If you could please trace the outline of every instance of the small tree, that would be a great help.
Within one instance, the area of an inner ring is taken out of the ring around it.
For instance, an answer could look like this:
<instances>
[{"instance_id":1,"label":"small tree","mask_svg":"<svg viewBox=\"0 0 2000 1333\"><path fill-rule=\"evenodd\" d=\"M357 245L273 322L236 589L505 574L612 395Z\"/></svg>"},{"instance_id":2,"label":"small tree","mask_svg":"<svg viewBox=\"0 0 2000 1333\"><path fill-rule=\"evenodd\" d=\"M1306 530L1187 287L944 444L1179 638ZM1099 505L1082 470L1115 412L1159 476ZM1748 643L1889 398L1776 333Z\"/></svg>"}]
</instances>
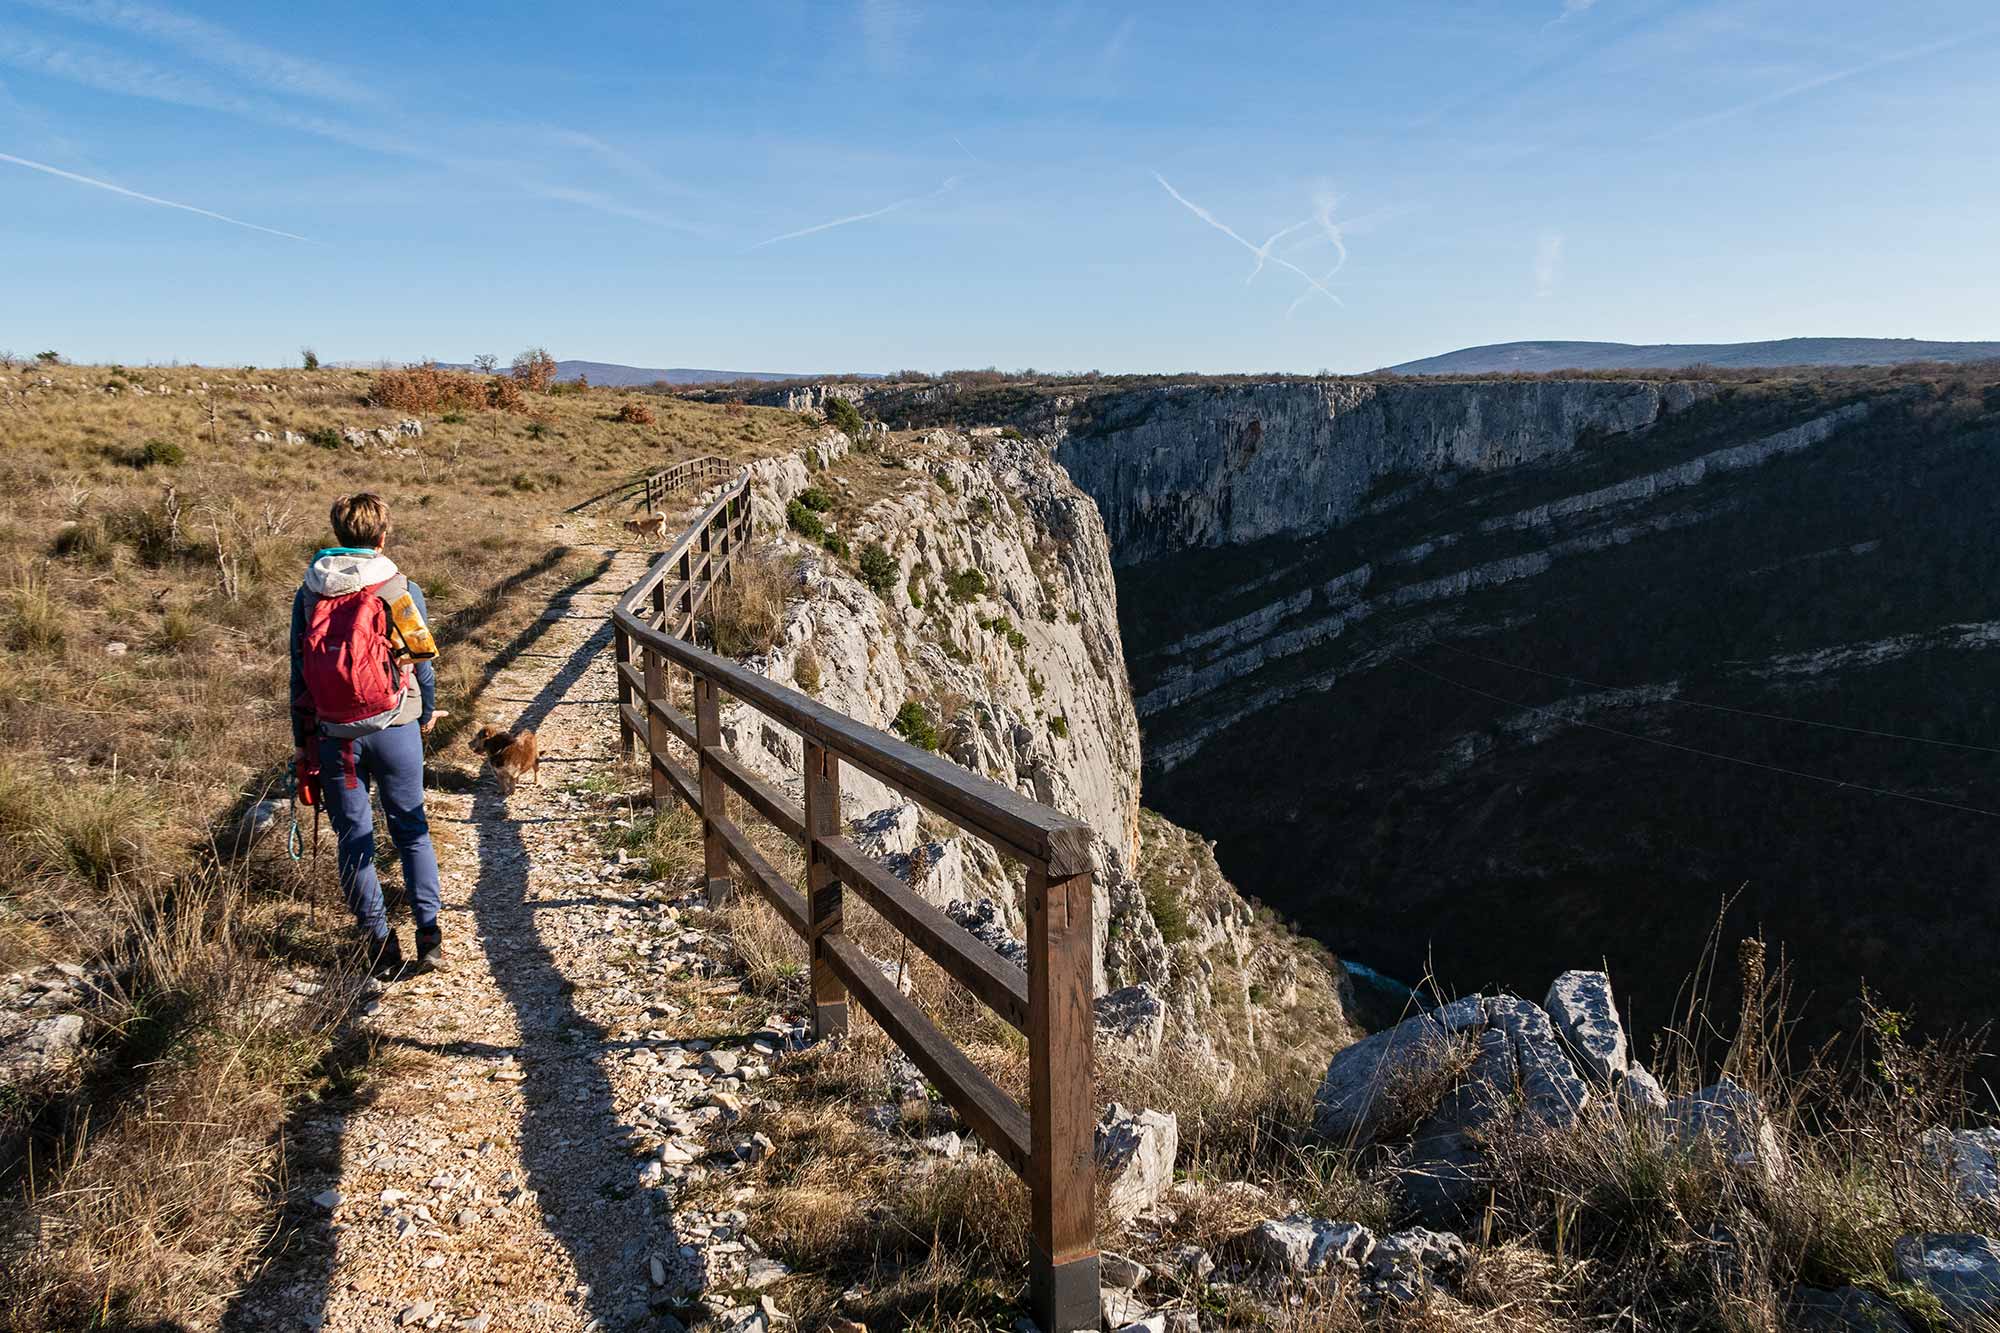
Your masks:
<instances>
[{"instance_id":1,"label":"small tree","mask_svg":"<svg viewBox=\"0 0 2000 1333\"><path fill-rule=\"evenodd\" d=\"M878 596L887 597L895 585L899 568L895 559L881 542L870 542L861 549L858 558L858 565L861 578Z\"/></svg>"},{"instance_id":2,"label":"small tree","mask_svg":"<svg viewBox=\"0 0 2000 1333\"><path fill-rule=\"evenodd\" d=\"M47 350L36 353L36 361L46 365L58 364L61 360L61 354L54 350Z\"/></svg>"},{"instance_id":3,"label":"small tree","mask_svg":"<svg viewBox=\"0 0 2000 1333\"><path fill-rule=\"evenodd\" d=\"M320 367L320 362L315 350L309 346L301 348L301 354L302 368L308 371L317 371Z\"/></svg>"},{"instance_id":4,"label":"small tree","mask_svg":"<svg viewBox=\"0 0 2000 1333\"><path fill-rule=\"evenodd\" d=\"M532 392L547 392L554 379L557 368L556 361L545 348L535 347L522 352L514 358L511 367L513 377Z\"/></svg>"},{"instance_id":5,"label":"small tree","mask_svg":"<svg viewBox=\"0 0 2000 1333\"><path fill-rule=\"evenodd\" d=\"M853 403L844 398L835 396L826 399L826 411L828 422L855 441L860 441L867 433L866 423Z\"/></svg>"},{"instance_id":6,"label":"small tree","mask_svg":"<svg viewBox=\"0 0 2000 1333\"><path fill-rule=\"evenodd\" d=\"M484 374L491 374L496 371L498 364L498 356L490 353L484 353L475 356L471 363L475 371Z\"/></svg>"}]
</instances>

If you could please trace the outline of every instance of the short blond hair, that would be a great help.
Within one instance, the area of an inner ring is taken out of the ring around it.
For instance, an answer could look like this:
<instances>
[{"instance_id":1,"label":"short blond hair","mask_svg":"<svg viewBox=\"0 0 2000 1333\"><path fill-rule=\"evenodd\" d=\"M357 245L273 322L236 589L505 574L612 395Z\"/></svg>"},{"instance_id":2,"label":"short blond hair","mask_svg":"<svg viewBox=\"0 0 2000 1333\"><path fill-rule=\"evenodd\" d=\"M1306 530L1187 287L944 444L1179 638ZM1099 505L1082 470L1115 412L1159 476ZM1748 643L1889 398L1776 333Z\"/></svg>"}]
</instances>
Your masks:
<instances>
[{"instance_id":1,"label":"short blond hair","mask_svg":"<svg viewBox=\"0 0 2000 1333\"><path fill-rule=\"evenodd\" d=\"M374 548L380 547L390 532L390 517L388 505L378 494L363 492L336 500L330 510L331 526L338 541L344 546Z\"/></svg>"}]
</instances>

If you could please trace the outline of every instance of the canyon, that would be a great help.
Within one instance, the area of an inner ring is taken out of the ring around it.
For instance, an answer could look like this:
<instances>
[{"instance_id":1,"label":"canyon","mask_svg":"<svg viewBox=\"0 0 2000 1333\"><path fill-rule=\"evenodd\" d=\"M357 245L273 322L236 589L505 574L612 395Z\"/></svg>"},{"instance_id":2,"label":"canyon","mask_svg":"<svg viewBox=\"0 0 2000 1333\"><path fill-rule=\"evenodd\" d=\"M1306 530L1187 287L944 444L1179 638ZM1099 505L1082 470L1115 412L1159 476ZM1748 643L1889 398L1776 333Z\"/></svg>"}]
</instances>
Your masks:
<instances>
[{"instance_id":1,"label":"canyon","mask_svg":"<svg viewBox=\"0 0 2000 1333\"><path fill-rule=\"evenodd\" d=\"M1725 938L1761 931L1784 962L1807 1042L1853 1025L1863 987L1934 1032L1984 1020L1983 980L2000 922L1980 844L1995 812L1991 653L2000 643L1992 500L2000 473L2000 387L1964 368L1951 371L1696 377L1078 382L853 386L871 416L904 425L952 424L1045 447L1098 507L1116 581L1118 627L1142 739L1144 805L1214 841L1222 873L1334 950L1408 982L1430 974L1447 990L1536 985L1577 959L1604 960L1640 1033L1666 1028L1720 918Z\"/></svg>"}]
</instances>

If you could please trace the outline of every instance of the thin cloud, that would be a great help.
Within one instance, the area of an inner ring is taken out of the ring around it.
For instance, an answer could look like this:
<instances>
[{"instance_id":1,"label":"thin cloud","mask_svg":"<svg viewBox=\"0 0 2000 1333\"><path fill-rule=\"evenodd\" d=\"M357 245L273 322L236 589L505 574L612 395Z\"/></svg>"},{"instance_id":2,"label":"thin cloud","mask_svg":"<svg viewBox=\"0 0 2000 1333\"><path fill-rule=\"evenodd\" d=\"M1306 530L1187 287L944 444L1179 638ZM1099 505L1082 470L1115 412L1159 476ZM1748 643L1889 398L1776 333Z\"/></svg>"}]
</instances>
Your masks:
<instances>
[{"instance_id":1,"label":"thin cloud","mask_svg":"<svg viewBox=\"0 0 2000 1333\"><path fill-rule=\"evenodd\" d=\"M778 243L877 218L912 205L935 199L953 190L964 179L958 175L947 179L940 188L927 194L905 198L876 209L823 222L772 237L749 246L744 253L749 253Z\"/></svg>"},{"instance_id":2,"label":"thin cloud","mask_svg":"<svg viewBox=\"0 0 2000 1333\"><path fill-rule=\"evenodd\" d=\"M1562 23L1586 13L1594 7L1596 0L1564 0L1560 14L1550 24Z\"/></svg>"},{"instance_id":3,"label":"thin cloud","mask_svg":"<svg viewBox=\"0 0 2000 1333\"><path fill-rule=\"evenodd\" d=\"M163 8L120 0L21 0L29 6L76 21L88 23L160 42L206 63L229 69L240 77L268 89L285 94L358 105L379 101L378 94L311 60L247 39L218 24Z\"/></svg>"},{"instance_id":4,"label":"thin cloud","mask_svg":"<svg viewBox=\"0 0 2000 1333\"><path fill-rule=\"evenodd\" d=\"M245 221L203 208L142 193L101 180L71 172L46 164L0 152L0 161L155 205L188 212L243 228L297 241L312 243L309 238L290 232Z\"/></svg>"},{"instance_id":5,"label":"thin cloud","mask_svg":"<svg viewBox=\"0 0 2000 1333\"><path fill-rule=\"evenodd\" d=\"M1883 68L1951 50L1992 36L2000 29L1990 25L1882 56L1805 80L1681 122L1649 137L1651 141L1659 141L1678 136L1688 131L1752 112Z\"/></svg>"},{"instance_id":6,"label":"thin cloud","mask_svg":"<svg viewBox=\"0 0 2000 1333\"><path fill-rule=\"evenodd\" d=\"M1565 243L1565 236L1559 232L1544 232L1538 240L1533 266L1533 270L1537 297L1545 298L1551 295L1559 277Z\"/></svg>"},{"instance_id":7,"label":"thin cloud","mask_svg":"<svg viewBox=\"0 0 2000 1333\"><path fill-rule=\"evenodd\" d=\"M293 112L268 100L227 93L203 79L79 43L61 44L0 28L0 63L103 91L220 113L313 136L358 149L423 163L484 181L504 180L528 195L556 200L619 218L687 231L699 229L610 197L598 191L540 184L535 165L440 152L425 140L379 131L316 114Z\"/></svg>"},{"instance_id":8,"label":"thin cloud","mask_svg":"<svg viewBox=\"0 0 2000 1333\"><path fill-rule=\"evenodd\" d=\"M868 63L878 71L893 72L901 69L908 46L909 37L918 17L915 7L906 0L860 0L860 19L862 39Z\"/></svg>"},{"instance_id":9,"label":"thin cloud","mask_svg":"<svg viewBox=\"0 0 2000 1333\"><path fill-rule=\"evenodd\" d=\"M1180 204L1210 226L1220 231L1264 262L1274 263L1303 279L1313 291L1325 296L1337 306L1345 305L1340 298L1327 287L1323 281L1283 256L1270 253L1268 248L1254 245L1207 210L1183 196L1156 170L1153 175L1162 188Z\"/></svg>"}]
</instances>

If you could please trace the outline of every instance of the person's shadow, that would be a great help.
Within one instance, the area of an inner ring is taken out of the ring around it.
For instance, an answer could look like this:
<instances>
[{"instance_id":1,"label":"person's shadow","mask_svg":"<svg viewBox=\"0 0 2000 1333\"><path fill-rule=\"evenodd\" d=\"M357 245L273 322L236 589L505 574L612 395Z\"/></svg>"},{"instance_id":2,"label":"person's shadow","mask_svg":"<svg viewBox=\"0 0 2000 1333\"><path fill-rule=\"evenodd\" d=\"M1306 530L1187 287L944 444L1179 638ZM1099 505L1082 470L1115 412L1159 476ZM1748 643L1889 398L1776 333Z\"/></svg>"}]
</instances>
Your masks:
<instances>
[{"instance_id":1,"label":"person's shadow","mask_svg":"<svg viewBox=\"0 0 2000 1333\"><path fill-rule=\"evenodd\" d=\"M567 903L530 900L523 825L541 821L511 817L497 784L487 779L475 786L472 817L480 869L469 903L471 928L457 933L468 942L477 935L490 969L517 1021L525 1103L518 1135L521 1164L542 1214L541 1229L564 1245L575 1271L578 1325L598 1321L605 1331L656 1327L655 1312L679 1310L690 1315L708 1275L681 1255L670 1193L641 1184L642 1159L613 1138L632 1131L617 1121L614 1091L601 1059L613 1050L604 1029L574 1006L571 986L537 924L536 911ZM336 1257L334 1239L314 1198L341 1177L348 1125L372 1098L364 1089L343 1103L302 1103L280 1137L281 1214L260 1273L229 1305L220 1323L234 1333L277 1328L316 1329L326 1320ZM566 658L516 719L514 728L539 726L612 641L608 619ZM487 679L524 654L558 621L537 619L495 658ZM337 1049L364 1054L367 1045L350 1022ZM670 1276L664 1287L651 1286L649 1259L659 1257ZM605 573L608 562L561 594L571 595ZM494 1327L509 1326L505 1311L495 1309Z\"/></svg>"}]
</instances>

